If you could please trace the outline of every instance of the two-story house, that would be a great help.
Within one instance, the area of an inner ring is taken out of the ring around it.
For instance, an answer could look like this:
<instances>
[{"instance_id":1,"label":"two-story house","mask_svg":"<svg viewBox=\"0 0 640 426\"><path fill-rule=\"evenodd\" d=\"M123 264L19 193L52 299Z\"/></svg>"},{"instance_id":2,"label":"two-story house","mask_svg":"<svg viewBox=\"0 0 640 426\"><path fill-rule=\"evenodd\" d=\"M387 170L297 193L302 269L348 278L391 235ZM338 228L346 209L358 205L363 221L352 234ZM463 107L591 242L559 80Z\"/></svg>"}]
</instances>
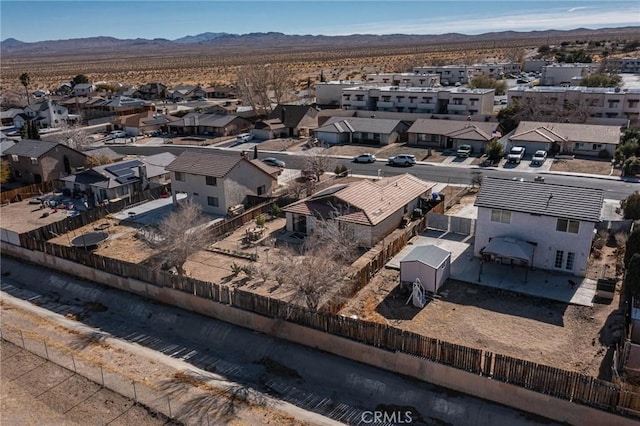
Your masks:
<instances>
[{"instance_id":1,"label":"two-story house","mask_svg":"<svg viewBox=\"0 0 640 426\"><path fill-rule=\"evenodd\" d=\"M26 107L25 108L22 114L16 115L14 118L14 126L19 129L23 128L27 121L35 121L40 128L57 127L67 122L69 118L68 110L65 106L61 105L55 101L48 100L43 102L31 104Z\"/></svg>"},{"instance_id":2,"label":"two-story house","mask_svg":"<svg viewBox=\"0 0 640 426\"><path fill-rule=\"evenodd\" d=\"M604 195L603 190L545 183L488 177L483 180L475 205L478 209L475 235L474 254L488 261L494 261L568 273L578 276L585 276L596 223L600 221Z\"/></svg>"},{"instance_id":3,"label":"two-story house","mask_svg":"<svg viewBox=\"0 0 640 426\"><path fill-rule=\"evenodd\" d=\"M17 181L30 184L57 179L70 174L77 168L84 166L87 159L86 155L67 146L54 142L26 139L18 142L3 153L9 162L13 178Z\"/></svg>"},{"instance_id":4,"label":"two-story house","mask_svg":"<svg viewBox=\"0 0 640 426\"><path fill-rule=\"evenodd\" d=\"M174 204L177 203L177 192L187 193L189 197L202 206L203 211L218 215L226 215L231 207L246 203L248 195L261 196L270 196L277 187L277 177L281 170L266 165L260 160L251 160L244 155L233 153L198 151L185 151L165 168L171 172L171 182Z\"/></svg>"}]
</instances>

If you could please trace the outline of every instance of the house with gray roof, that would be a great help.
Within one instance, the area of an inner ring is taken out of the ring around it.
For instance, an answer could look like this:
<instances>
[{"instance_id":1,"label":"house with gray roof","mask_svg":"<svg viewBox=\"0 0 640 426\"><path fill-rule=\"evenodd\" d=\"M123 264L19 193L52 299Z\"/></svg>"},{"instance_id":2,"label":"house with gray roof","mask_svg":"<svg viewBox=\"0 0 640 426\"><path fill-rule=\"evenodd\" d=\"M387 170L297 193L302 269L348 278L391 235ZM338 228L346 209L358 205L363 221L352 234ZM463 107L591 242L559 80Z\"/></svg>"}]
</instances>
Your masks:
<instances>
[{"instance_id":1,"label":"house with gray roof","mask_svg":"<svg viewBox=\"0 0 640 426\"><path fill-rule=\"evenodd\" d=\"M170 182L170 173L166 170L167 166L175 160L176 156L168 151L157 154L135 159L116 162L98 166L61 178L67 188L77 193L84 193L98 205L106 200L114 200L129 197L140 191L161 186L167 186Z\"/></svg>"},{"instance_id":2,"label":"house with gray roof","mask_svg":"<svg viewBox=\"0 0 640 426\"><path fill-rule=\"evenodd\" d=\"M198 135L208 135L218 137L236 135L244 132L250 129L251 125L250 121L237 115L223 114L189 113L180 119L172 122L167 125L172 133Z\"/></svg>"},{"instance_id":3,"label":"house with gray roof","mask_svg":"<svg viewBox=\"0 0 640 426\"><path fill-rule=\"evenodd\" d=\"M266 119L279 119L287 130L289 137L300 136L308 136L312 130L318 127L318 110L314 106L307 105L278 104Z\"/></svg>"},{"instance_id":4,"label":"house with gray roof","mask_svg":"<svg viewBox=\"0 0 640 426\"><path fill-rule=\"evenodd\" d=\"M287 218L286 230L308 236L323 221L337 221L340 225L352 231L354 237L362 247L372 247L398 227L404 218L410 216L415 208L420 207L421 199L428 199L436 183L422 181L409 173L377 180L365 180L344 184L337 184L287 206L283 210Z\"/></svg>"},{"instance_id":5,"label":"house with gray roof","mask_svg":"<svg viewBox=\"0 0 640 426\"><path fill-rule=\"evenodd\" d=\"M475 205L478 209L474 247L474 255L481 256L484 260L567 273L585 277L595 226L600 220L604 197L603 190L545 183L541 182L513 180L488 177L483 180Z\"/></svg>"},{"instance_id":6,"label":"house with gray roof","mask_svg":"<svg viewBox=\"0 0 640 426\"><path fill-rule=\"evenodd\" d=\"M501 137L498 122L475 121L449 120L438 119L417 119L408 130L408 144L413 146L428 147L447 149L458 149L460 145L466 144L472 146L473 152L478 153L482 152L495 137Z\"/></svg>"},{"instance_id":7,"label":"house with gray roof","mask_svg":"<svg viewBox=\"0 0 640 426\"><path fill-rule=\"evenodd\" d=\"M268 166L258 159L250 160L244 153L213 151L194 151L188 150L179 155L166 169L171 172L171 182L174 204L177 203L177 192L185 193L194 201L200 204L205 212L217 215L226 215L232 207L247 203L248 195L269 197L277 187L277 177L280 172L277 168Z\"/></svg>"},{"instance_id":8,"label":"house with gray roof","mask_svg":"<svg viewBox=\"0 0 640 426\"><path fill-rule=\"evenodd\" d=\"M79 167L83 167L87 158L85 154L60 143L38 140L25 139L18 142L6 150L4 154L10 166L13 179L21 183L31 184L58 179L72 173Z\"/></svg>"},{"instance_id":9,"label":"house with gray roof","mask_svg":"<svg viewBox=\"0 0 640 426\"><path fill-rule=\"evenodd\" d=\"M49 100L31 104L24 108L24 113L14 116L14 126L19 129L23 127L27 121L34 121L40 128L57 127L67 122L69 118L68 109L64 106L55 101Z\"/></svg>"},{"instance_id":10,"label":"house with gray roof","mask_svg":"<svg viewBox=\"0 0 640 426\"><path fill-rule=\"evenodd\" d=\"M514 146L524 146L527 151L532 153L538 150L554 151L563 153L599 157L601 151L607 151L609 157L613 157L615 150L620 142L622 133L620 126L583 124L536 122L522 121L510 137L508 149Z\"/></svg>"},{"instance_id":11,"label":"house with gray roof","mask_svg":"<svg viewBox=\"0 0 640 426\"><path fill-rule=\"evenodd\" d=\"M352 144L385 145L397 142L400 138L409 129L409 124L401 120L370 118L344 117L331 117L320 127L315 130L315 134L319 141L329 144Z\"/></svg>"}]
</instances>

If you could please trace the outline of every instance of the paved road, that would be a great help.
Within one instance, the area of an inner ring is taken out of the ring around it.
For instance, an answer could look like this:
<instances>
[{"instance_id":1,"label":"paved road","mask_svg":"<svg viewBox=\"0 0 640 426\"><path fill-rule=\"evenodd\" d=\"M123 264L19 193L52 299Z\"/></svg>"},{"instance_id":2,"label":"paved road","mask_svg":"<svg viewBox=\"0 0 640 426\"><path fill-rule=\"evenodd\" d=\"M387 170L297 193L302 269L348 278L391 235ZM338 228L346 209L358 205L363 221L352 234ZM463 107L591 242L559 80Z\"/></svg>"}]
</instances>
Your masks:
<instances>
[{"instance_id":1,"label":"paved road","mask_svg":"<svg viewBox=\"0 0 640 426\"><path fill-rule=\"evenodd\" d=\"M12 259L2 258L2 291L60 314L75 314L84 324L123 340L134 342L173 357L185 360L196 367L222 375L229 379L296 405L302 408L348 424L362 424L362 412L379 409L382 405L400 407L416 413L414 424L491 425L505 424L516 425L555 424L549 421L523 412L327 354L175 308L151 302L136 296L31 265L22 264ZM87 311L84 305L88 302L97 302L107 307L103 312Z\"/></svg>"},{"instance_id":2,"label":"paved road","mask_svg":"<svg viewBox=\"0 0 640 426\"><path fill-rule=\"evenodd\" d=\"M409 172L419 178L429 181L456 184L471 184L471 172L477 169L429 164L422 163L408 168L392 167L381 161L371 164L359 164L353 163L348 159L337 159L338 163L345 164L355 174L377 176L379 169L382 176L391 176ZM544 173L545 181L550 183L602 189L605 191L605 199L622 200L635 191L640 189L640 184L621 180L602 179L595 177L572 176L548 173ZM130 146L112 146L111 148L117 152L129 155L150 155L162 152L168 151L178 155L185 150L205 150L210 153L213 148L174 146ZM529 180L533 179L534 173L512 170L508 167L482 169L483 176L493 176L505 178L523 178ZM286 162L288 168L300 169L304 168L305 158L303 154L293 153L260 153L259 158L275 157Z\"/></svg>"}]
</instances>

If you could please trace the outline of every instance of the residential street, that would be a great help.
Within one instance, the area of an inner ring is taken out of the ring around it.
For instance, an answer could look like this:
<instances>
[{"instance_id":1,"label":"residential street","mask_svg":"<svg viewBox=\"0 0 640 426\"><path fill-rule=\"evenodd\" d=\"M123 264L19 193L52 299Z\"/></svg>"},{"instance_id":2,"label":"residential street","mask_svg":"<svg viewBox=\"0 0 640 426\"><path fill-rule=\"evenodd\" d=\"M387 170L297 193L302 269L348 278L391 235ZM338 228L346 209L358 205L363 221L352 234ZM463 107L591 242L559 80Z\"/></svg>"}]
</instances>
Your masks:
<instances>
[{"instance_id":1,"label":"residential street","mask_svg":"<svg viewBox=\"0 0 640 426\"><path fill-rule=\"evenodd\" d=\"M58 323L67 327L90 328L109 344L116 339L118 348L140 356L131 358L136 366L126 365L119 367L148 374L146 363L151 349L155 352L154 363L206 374L202 369L219 375L256 395L265 394L309 411L308 417L283 405L277 408L311 424L326 423L313 420L314 412L342 423L362 424L362 412L391 407L395 410L410 410L415 414L413 424L494 425L526 425L555 423L496 404L303 347L179 309L148 301L133 295L6 258L2 258L3 327L29 327L28 323L8 305L18 306L20 311L29 311L31 315L45 315L40 307L61 315L46 315L49 325L34 325L39 333L54 336L59 330L53 324ZM138 380L158 380L162 378L145 376Z\"/></svg>"},{"instance_id":2,"label":"residential street","mask_svg":"<svg viewBox=\"0 0 640 426\"><path fill-rule=\"evenodd\" d=\"M339 159L338 162L346 165L353 174L377 176L380 169L381 176L392 176L408 172L423 180L453 184L470 184L472 171L481 170L484 176L525 179L530 180L535 176L535 172L518 171L505 167L473 168L422 162L409 168L397 167L392 167L381 161L371 164L350 162L350 159ZM577 176L557 173L543 172L545 182L591 188L603 189L605 193L604 198L621 200L640 188L640 183L609 178L601 176ZM213 148L192 147L180 146L142 146L122 145L110 147L116 152L127 155L152 155L161 152L171 152L176 155L187 149L192 150L205 150L209 153ZM288 168L297 169L304 169L305 158L304 154L285 153L281 152L275 153L260 152L260 158L273 156L286 162Z\"/></svg>"}]
</instances>

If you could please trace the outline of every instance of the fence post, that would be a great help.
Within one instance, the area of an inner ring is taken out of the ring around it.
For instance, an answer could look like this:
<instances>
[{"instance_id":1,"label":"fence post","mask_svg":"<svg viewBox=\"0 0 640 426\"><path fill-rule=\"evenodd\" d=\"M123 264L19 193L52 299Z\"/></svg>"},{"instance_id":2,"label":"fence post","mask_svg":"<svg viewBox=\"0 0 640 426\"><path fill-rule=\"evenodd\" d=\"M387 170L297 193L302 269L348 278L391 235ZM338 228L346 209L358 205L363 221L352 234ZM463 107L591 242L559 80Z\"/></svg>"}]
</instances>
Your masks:
<instances>
[{"instance_id":1,"label":"fence post","mask_svg":"<svg viewBox=\"0 0 640 426\"><path fill-rule=\"evenodd\" d=\"M22 344L23 349L26 349L24 339L22 330L18 330L20 331L20 333Z\"/></svg>"},{"instance_id":2,"label":"fence post","mask_svg":"<svg viewBox=\"0 0 640 426\"><path fill-rule=\"evenodd\" d=\"M74 355L73 357L73 352L71 355L74 371L77 375L77 370Z\"/></svg>"},{"instance_id":3,"label":"fence post","mask_svg":"<svg viewBox=\"0 0 640 426\"><path fill-rule=\"evenodd\" d=\"M102 382L102 386L104 389L105 385L104 378L103 368L100 364L101 376Z\"/></svg>"},{"instance_id":4,"label":"fence post","mask_svg":"<svg viewBox=\"0 0 640 426\"><path fill-rule=\"evenodd\" d=\"M135 381L132 381L133 390L134 394L134 401L135 403L139 402L137 400L137 394L135 385Z\"/></svg>"},{"instance_id":5,"label":"fence post","mask_svg":"<svg viewBox=\"0 0 640 426\"><path fill-rule=\"evenodd\" d=\"M43 340L44 345L45 349L45 352L47 360L49 360L48 348L47 345L46 340Z\"/></svg>"},{"instance_id":6,"label":"fence post","mask_svg":"<svg viewBox=\"0 0 640 426\"><path fill-rule=\"evenodd\" d=\"M170 397L171 396L167 395L167 399L169 411L169 417L172 418L173 418L171 407L170 401Z\"/></svg>"}]
</instances>

